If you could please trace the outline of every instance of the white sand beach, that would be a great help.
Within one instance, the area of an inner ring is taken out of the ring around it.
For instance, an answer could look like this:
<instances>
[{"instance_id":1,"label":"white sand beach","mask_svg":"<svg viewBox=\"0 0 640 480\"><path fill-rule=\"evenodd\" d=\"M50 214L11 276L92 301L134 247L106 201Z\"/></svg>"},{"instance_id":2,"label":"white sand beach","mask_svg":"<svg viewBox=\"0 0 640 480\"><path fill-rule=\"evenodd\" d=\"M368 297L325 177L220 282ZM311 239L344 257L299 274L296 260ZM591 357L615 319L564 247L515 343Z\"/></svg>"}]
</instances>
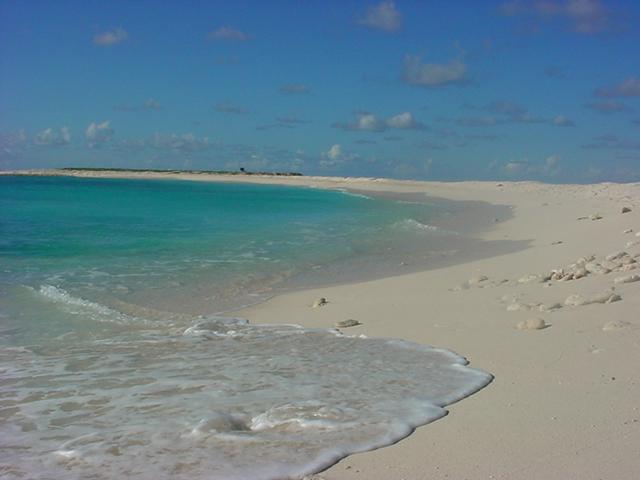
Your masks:
<instances>
[{"instance_id":1,"label":"white sand beach","mask_svg":"<svg viewBox=\"0 0 640 480\"><path fill-rule=\"evenodd\" d=\"M288 184L373 191L414 192L451 200L474 200L512 207L513 217L477 219L486 223L481 239L525 241L528 248L491 258L376 280L284 294L236 313L255 323L294 323L316 327L332 327L338 322L353 319L362 324L344 330L350 334L400 338L454 350L468 359L471 366L493 373L495 380L480 392L449 407L449 415L416 431L396 445L348 457L313 479L548 479L633 479L640 473L640 234L640 184L552 185L527 182L518 183L470 182L455 183L309 177L231 176L114 172L75 172L79 176L167 178ZM323 296L327 304L312 309L312 304Z\"/></svg>"}]
</instances>

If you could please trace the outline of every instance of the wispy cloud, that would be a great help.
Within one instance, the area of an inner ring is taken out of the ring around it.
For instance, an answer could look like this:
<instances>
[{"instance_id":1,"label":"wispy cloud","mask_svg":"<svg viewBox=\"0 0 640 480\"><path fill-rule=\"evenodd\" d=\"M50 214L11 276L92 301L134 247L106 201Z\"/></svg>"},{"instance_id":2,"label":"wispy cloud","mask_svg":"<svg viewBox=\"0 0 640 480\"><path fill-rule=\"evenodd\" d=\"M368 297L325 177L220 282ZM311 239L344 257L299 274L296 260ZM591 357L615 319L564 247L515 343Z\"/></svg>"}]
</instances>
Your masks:
<instances>
[{"instance_id":1,"label":"wispy cloud","mask_svg":"<svg viewBox=\"0 0 640 480\"><path fill-rule=\"evenodd\" d=\"M248 34L229 26L222 26L213 31L209 32L207 36L209 40L223 41L242 42L250 40L251 38Z\"/></svg>"},{"instance_id":2,"label":"wispy cloud","mask_svg":"<svg viewBox=\"0 0 640 480\"><path fill-rule=\"evenodd\" d=\"M322 168L330 168L338 166L351 161L356 160L360 157L358 154L351 152L345 151L340 144L334 144L325 152L321 153L321 159L319 163Z\"/></svg>"},{"instance_id":3,"label":"wispy cloud","mask_svg":"<svg viewBox=\"0 0 640 480\"><path fill-rule=\"evenodd\" d=\"M71 141L71 133L69 127L64 126L57 130L51 128L47 128L37 133L34 138L34 143L38 145L58 145L56 146L68 145Z\"/></svg>"},{"instance_id":4,"label":"wispy cloud","mask_svg":"<svg viewBox=\"0 0 640 480\"><path fill-rule=\"evenodd\" d=\"M85 138L89 148L95 148L110 141L113 137L114 131L110 126L110 121L105 121L101 123L92 122L87 128L85 132Z\"/></svg>"},{"instance_id":5,"label":"wispy cloud","mask_svg":"<svg viewBox=\"0 0 640 480\"><path fill-rule=\"evenodd\" d=\"M121 28L117 28L112 30L103 32L98 34L94 35L93 39L93 43L100 46L110 46L118 44L124 41L128 38L128 32Z\"/></svg>"},{"instance_id":6,"label":"wispy cloud","mask_svg":"<svg viewBox=\"0 0 640 480\"><path fill-rule=\"evenodd\" d=\"M449 85L460 85L468 82L468 78L467 65L458 59L451 60L450 62L441 64L433 63L422 63L421 57L410 55L405 57L402 79L410 85L426 87L441 87Z\"/></svg>"},{"instance_id":7,"label":"wispy cloud","mask_svg":"<svg viewBox=\"0 0 640 480\"><path fill-rule=\"evenodd\" d=\"M337 122L333 124L334 127L349 131L382 132L388 129L413 130L423 130L427 127L415 118L411 112L403 112L390 117L385 120L379 118L374 114L367 112L358 112L354 120L346 123L342 122Z\"/></svg>"},{"instance_id":8,"label":"wispy cloud","mask_svg":"<svg viewBox=\"0 0 640 480\"><path fill-rule=\"evenodd\" d=\"M237 114L246 114L250 111L244 107L228 102L222 102L217 104L213 107L215 111L222 113Z\"/></svg>"},{"instance_id":9,"label":"wispy cloud","mask_svg":"<svg viewBox=\"0 0 640 480\"><path fill-rule=\"evenodd\" d=\"M394 32L399 30L402 28L403 20L403 16L397 9L394 2L390 0L386 0L375 6L369 7L363 15L356 20L358 24L371 28L381 30L387 32Z\"/></svg>"},{"instance_id":10,"label":"wispy cloud","mask_svg":"<svg viewBox=\"0 0 640 480\"><path fill-rule=\"evenodd\" d=\"M361 112L356 114L356 118L354 121L346 123L337 122L333 124L334 127L349 131L358 131L381 132L385 130L386 126L385 122L381 120L373 114L366 112Z\"/></svg>"},{"instance_id":11,"label":"wispy cloud","mask_svg":"<svg viewBox=\"0 0 640 480\"><path fill-rule=\"evenodd\" d=\"M498 125L521 124L546 124L565 127L574 126L574 122L563 115L558 115L553 118L547 118L533 114L526 108L518 103L507 100L495 100L483 106L477 106L466 104L465 107L471 110L478 110L486 113L488 115L460 117L453 120L458 125L468 127L484 127ZM445 121L453 121L450 119L442 119Z\"/></svg>"},{"instance_id":12,"label":"wispy cloud","mask_svg":"<svg viewBox=\"0 0 640 480\"><path fill-rule=\"evenodd\" d=\"M421 130L426 128L424 124L416 120L412 113L408 112L402 112L387 119L386 123L389 128L402 129L408 129Z\"/></svg>"},{"instance_id":13,"label":"wispy cloud","mask_svg":"<svg viewBox=\"0 0 640 480\"><path fill-rule=\"evenodd\" d=\"M585 107L600 113L607 114L629 111L631 112L632 108L620 102L612 100L606 100L604 101L591 102L584 104Z\"/></svg>"},{"instance_id":14,"label":"wispy cloud","mask_svg":"<svg viewBox=\"0 0 640 480\"><path fill-rule=\"evenodd\" d=\"M296 124L303 124L308 123L307 121L299 118L295 116L281 116L276 118L276 121L280 123L293 125Z\"/></svg>"},{"instance_id":15,"label":"wispy cloud","mask_svg":"<svg viewBox=\"0 0 640 480\"><path fill-rule=\"evenodd\" d=\"M174 133L170 134L165 134L155 133L150 142L150 146L157 149L173 151L173 152L188 153L199 152L207 150L210 146L208 137L197 137L192 133L188 133L180 135Z\"/></svg>"},{"instance_id":16,"label":"wispy cloud","mask_svg":"<svg viewBox=\"0 0 640 480\"><path fill-rule=\"evenodd\" d=\"M286 84L279 87L278 92L285 94L307 94L311 92L310 87L304 84L294 83L292 84Z\"/></svg>"},{"instance_id":17,"label":"wispy cloud","mask_svg":"<svg viewBox=\"0 0 640 480\"><path fill-rule=\"evenodd\" d=\"M502 3L499 10L502 15L515 17L520 16L542 22L557 19L567 22L571 30L580 34L594 34L614 30L619 27L619 23L613 11L605 6L604 2L600 0L515 0Z\"/></svg>"},{"instance_id":18,"label":"wispy cloud","mask_svg":"<svg viewBox=\"0 0 640 480\"><path fill-rule=\"evenodd\" d=\"M148 111L152 111L161 110L162 106L159 101L153 98L149 98L140 105L131 105L125 104L117 105L113 107L115 111L129 112Z\"/></svg>"},{"instance_id":19,"label":"wispy cloud","mask_svg":"<svg viewBox=\"0 0 640 480\"><path fill-rule=\"evenodd\" d=\"M553 120L553 124L564 127L574 127L575 123L571 120L564 116L560 115L557 115Z\"/></svg>"},{"instance_id":20,"label":"wispy cloud","mask_svg":"<svg viewBox=\"0 0 640 480\"><path fill-rule=\"evenodd\" d=\"M602 149L625 150L640 150L640 141L635 139L622 138L615 134L609 133L594 138L592 142L587 144L582 145L582 148L589 149Z\"/></svg>"},{"instance_id":21,"label":"wispy cloud","mask_svg":"<svg viewBox=\"0 0 640 480\"><path fill-rule=\"evenodd\" d=\"M596 91L596 95L599 97L603 97L607 98L612 97L640 97L640 77L629 77L620 83L612 87L605 88L601 88Z\"/></svg>"},{"instance_id":22,"label":"wispy cloud","mask_svg":"<svg viewBox=\"0 0 640 480\"><path fill-rule=\"evenodd\" d=\"M501 174L511 178L550 178L557 177L562 171L560 155L555 154L547 157L541 162L533 162L526 159L509 161L502 164L495 162L490 166L490 170L496 170Z\"/></svg>"}]
</instances>

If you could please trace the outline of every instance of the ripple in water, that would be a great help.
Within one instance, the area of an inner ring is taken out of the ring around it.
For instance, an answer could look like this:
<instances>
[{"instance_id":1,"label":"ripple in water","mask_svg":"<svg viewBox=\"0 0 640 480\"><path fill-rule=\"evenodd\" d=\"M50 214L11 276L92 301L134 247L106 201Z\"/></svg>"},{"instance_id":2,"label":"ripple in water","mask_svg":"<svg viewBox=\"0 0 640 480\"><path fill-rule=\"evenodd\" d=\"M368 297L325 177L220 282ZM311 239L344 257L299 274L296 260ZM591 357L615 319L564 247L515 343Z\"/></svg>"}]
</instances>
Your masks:
<instances>
[{"instance_id":1,"label":"ripple in water","mask_svg":"<svg viewBox=\"0 0 640 480\"><path fill-rule=\"evenodd\" d=\"M349 454L387 445L407 436L416 427L446 415L445 406L479 390L492 380L490 374L466 367L465 359L448 351L397 340L342 336L336 331L307 329L289 325L251 325L241 319L210 317L185 329L150 327L90 338L67 335L40 347L0 350L2 385L0 473L4 478L132 479L272 479L295 478L321 470Z\"/></svg>"}]
</instances>

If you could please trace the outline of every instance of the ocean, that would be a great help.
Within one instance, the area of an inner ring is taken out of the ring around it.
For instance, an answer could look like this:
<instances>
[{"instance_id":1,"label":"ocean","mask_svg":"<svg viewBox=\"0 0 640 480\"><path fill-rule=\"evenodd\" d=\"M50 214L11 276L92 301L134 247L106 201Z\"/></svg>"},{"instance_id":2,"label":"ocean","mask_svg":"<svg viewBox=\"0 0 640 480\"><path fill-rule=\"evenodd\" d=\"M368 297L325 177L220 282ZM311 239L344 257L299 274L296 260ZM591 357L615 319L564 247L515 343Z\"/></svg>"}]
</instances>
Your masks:
<instances>
[{"instance_id":1,"label":"ocean","mask_svg":"<svg viewBox=\"0 0 640 480\"><path fill-rule=\"evenodd\" d=\"M482 388L492 376L465 366L467 361L452 352L394 339L378 339L292 325L256 325L223 313L293 288L381 274L414 258L427 258L458 241L459 235L433 225L449 214L446 206L427 201L402 201L334 190L234 183L12 176L0 177L0 476L8 478L267 479L298 478L326 467L349 454L393 443L419 426L446 414L444 407Z\"/></svg>"}]
</instances>

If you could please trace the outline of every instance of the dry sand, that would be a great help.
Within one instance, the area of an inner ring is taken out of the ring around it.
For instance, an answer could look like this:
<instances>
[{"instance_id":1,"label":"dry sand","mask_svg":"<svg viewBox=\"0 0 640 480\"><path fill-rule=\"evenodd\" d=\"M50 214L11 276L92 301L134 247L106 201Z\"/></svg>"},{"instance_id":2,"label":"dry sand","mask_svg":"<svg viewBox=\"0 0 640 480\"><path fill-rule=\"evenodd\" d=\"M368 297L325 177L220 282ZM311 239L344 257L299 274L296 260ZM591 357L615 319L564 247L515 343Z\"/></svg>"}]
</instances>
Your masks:
<instances>
[{"instance_id":1,"label":"dry sand","mask_svg":"<svg viewBox=\"0 0 640 480\"><path fill-rule=\"evenodd\" d=\"M527 241L528 248L504 255L442 268L372 281L287 293L238 313L254 323L293 323L324 328L352 318L362 324L348 328L349 333L401 338L451 349L468 358L472 366L491 372L496 380L478 393L449 407L450 415L418 430L396 445L348 457L313 479L454 479L635 479L640 475L640 281L632 281L640 266L640 219L640 184L550 185L527 182L517 183L473 182L451 183L308 177L218 177L214 180L245 181L398 192L416 192L453 200L473 200L512 206L514 216L501 222L487 217L481 239ZM212 180L203 175L178 175L182 178ZM309 307L322 296L328 304L315 308ZM163 174L149 174L147 178L164 178Z\"/></svg>"}]
</instances>

